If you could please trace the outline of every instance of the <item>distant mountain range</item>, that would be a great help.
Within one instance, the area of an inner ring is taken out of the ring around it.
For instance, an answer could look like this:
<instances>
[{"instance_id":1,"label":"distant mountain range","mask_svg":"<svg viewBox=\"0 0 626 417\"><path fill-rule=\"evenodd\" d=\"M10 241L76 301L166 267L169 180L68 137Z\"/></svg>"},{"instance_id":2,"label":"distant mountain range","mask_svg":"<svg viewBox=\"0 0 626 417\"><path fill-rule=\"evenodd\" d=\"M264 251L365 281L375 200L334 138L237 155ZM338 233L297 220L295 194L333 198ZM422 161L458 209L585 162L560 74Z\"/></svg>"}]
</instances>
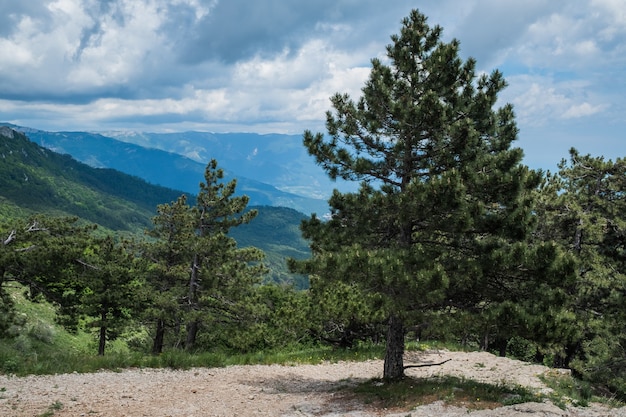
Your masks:
<instances>
[{"instance_id":1,"label":"distant mountain range","mask_svg":"<svg viewBox=\"0 0 626 417\"><path fill-rule=\"evenodd\" d=\"M180 133L110 132L95 133L85 132L49 132L26 127L4 124L24 133L35 143L59 153L65 153L93 167L108 167L141 178L150 183L197 194L199 182L203 180L204 169L209 160L216 159L225 172L228 180L236 177L238 194L247 194L250 198L250 204L288 207L306 214L316 213L322 215L328 212L327 201L335 187L344 191L357 188L355 184L331 181L304 148L300 136L272 134L184 132Z\"/></svg>"},{"instance_id":2,"label":"distant mountain range","mask_svg":"<svg viewBox=\"0 0 626 417\"><path fill-rule=\"evenodd\" d=\"M95 168L75 160L69 155L62 155L40 146L30 140L23 134L5 126L0 126L0 222L37 213L51 215L76 216L114 231L143 235L144 230L152 228L151 218L155 216L157 205L173 201L181 195L182 191L151 184L136 176L132 176L110 168ZM274 281L292 283L298 288L306 288L308 284L306 277L289 273L284 258L291 257L300 259L310 256L309 243L302 238L299 228L300 222L308 216L298 211L286 207L250 206L260 213L251 223L232 229L230 235L236 239L240 247L255 246L265 251L266 261L271 271L268 278ZM188 203L194 204L193 198Z\"/></svg>"}]
</instances>

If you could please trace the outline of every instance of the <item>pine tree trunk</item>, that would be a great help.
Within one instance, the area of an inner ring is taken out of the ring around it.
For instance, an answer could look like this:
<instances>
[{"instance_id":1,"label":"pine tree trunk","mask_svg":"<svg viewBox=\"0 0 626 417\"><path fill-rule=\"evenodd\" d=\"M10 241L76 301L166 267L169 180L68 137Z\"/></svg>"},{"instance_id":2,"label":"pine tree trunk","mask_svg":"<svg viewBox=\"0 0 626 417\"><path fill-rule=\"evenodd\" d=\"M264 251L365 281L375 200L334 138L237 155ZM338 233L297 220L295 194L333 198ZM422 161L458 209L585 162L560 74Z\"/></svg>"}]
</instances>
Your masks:
<instances>
[{"instance_id":1,"label":"pine tree trunk","mask_svg":"<svg viewBox=\"0 0 626 417\"><path fill-rule=\"evenodd\" d=\"M101 316L101 321L102 325L100 327L99 334L99 338L98 355L100 356L104 356L105 351L106 337L106 326L103 324L106 323L106 311L102 311Z\"/></svg>"},{"instance_id":2,"label":"pine tree trunk","mask_svg":"<svg viewBox=\"0 0 626 417\"><path fill-rule=\"evenodd\" d=\"M189 351L193 349L195 345L199 324L197 320L196 320L189 322L187 325L187 333L185 345L185 350Z\"/></svg>"},{"instance_id":3,"label":"pine tree trunk","mask_svg":"<svg viewBox=\"0 0 626 417\"><path fill-rule=\"evenodd\" d=\"M165 327L163 319L157 320L156 332L153 344L152 350L152 354L158 355L162 353L163 345L164 341Z\"/></svg>"},{"instance_id":4,"label":"pine tree trunk","mask_svg":"<svg viewBox=\"0 0 626 417\"><path fill-rule=\"evenodd\" d=\"M392 314L389 319L384 366L383 378L386 380L398 380L404 378L404 366L403 362L404 346L404 328L402 319Z\"/></svg>"},{"instance_id":5,"label":"pine tree trunk","mask_svg":"<svg viewBox=\"0 0 626 417\"><path fill-rule=\"evenodd\" d=\"M198 284L199 258L197 254L195 254L192 262L189 286L188 303L188 307L190 312L194 310L197 306L197 292ZM187 351L192 350L195 344L199 324L197 319L194 319L186 324L186 335L185 348Z\"/></svg>"}]
</instances>

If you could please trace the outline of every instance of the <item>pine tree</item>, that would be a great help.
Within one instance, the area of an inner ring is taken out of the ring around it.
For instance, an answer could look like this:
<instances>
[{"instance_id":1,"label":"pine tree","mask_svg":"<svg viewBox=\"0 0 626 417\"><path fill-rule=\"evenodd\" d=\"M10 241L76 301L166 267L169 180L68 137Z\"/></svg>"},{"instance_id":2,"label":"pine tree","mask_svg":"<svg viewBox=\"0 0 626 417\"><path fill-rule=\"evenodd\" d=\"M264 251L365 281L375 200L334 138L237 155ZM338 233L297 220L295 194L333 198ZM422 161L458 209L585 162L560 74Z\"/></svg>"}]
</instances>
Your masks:
<instances>
[{"instance_id":1,"label":"pine tree","mask_svg":"<svg viewBox=\"0 0 626 417\"><path fill-rule=\"evenodd\" d=\"M203 324L212 326L216 330L228 323L243 321L249 316L251 305L246 302L252 295L254 287L268 270L262 262L264 255L262 251L254 247L238 248L237 242L227 234L231 228L250 222L257 215L255 210L247 210L248 196L235 196L236 180L223 183L224 172L213 159L207 166L205 172L205 181L201 183L196 206L189 207L184 196L175 202L159 206L158 215L154 218L155 228L149 233L157 239L148 250L153 260L149 275L149 281L155 292L152 296L153 303L147 315L157 322L153 352L158 353L163 349L165 327L185 325L185 349L195 349L197 336Z\"/></svg>"},{"instance_id":2,"label":"pine tree","mask_svg":"<svg viewBox=\"0 0 626 417\"><path fill-rule=\"evenodd\" d=\"M144 284L142 271L136 270L134 254L130 248L128 242L119 243L111 236L100 238L94 238L77 261L80 265L78 274L79 280L79 286L72 288L66 288L66 292L71 289L77 293L79 303L76 307L81 315L87 318L85 322L87 326L98 330L98 355L104 355L107 340L115 340L135 317L136 306L142 304L139 298L143 293L142 288Z\"/></svg>"},{"instance_id":3,"label":"pine tree","mask_svg":"<svg viewBox=\"0 0 626 417\"><path fill-rule=\"evenodd\" d=\"M373 294L370 306L386 316L388 330L384 370L385 379L399 379L405 374L403 360L405 323L422 321L428 312L443 308L477 312L491 301L502 304L532 289L532 285L518 285L540 268L548 270L556 254L550 245L533 249L525 242L534 224L531 196L542 176L521 164L522 150L510 147L518 136L512 106L507 104L494 110L498 94L506 85L500 71L477 76L474 59L460 60L458 40L443 43L441 26L429 27L425 16L414 9L403 21L400 34L392 36L385 60L373 59L371 73L357 102L345 94L336 94L330 99L334 110L327 112L326 125L328 134L304 132L304 144L331 178L362 181L358 193L334 193L330 200L331 220L323 221L315 215L302 226L304 236L311 240L314 257L308 261L291 263L292 269L314 275L313 285L332 287L337 280L356 285L363 294ZM523 269L519 263L531 258L539 264Z\"/></svg>"},{"instance_id":4,"label":"pine tree","mask_svg":"<svg viewBox=\"0 0 626 417\"><path fill-rule=\"evenodd\" d=\"M192 349L195 345L197 333L202 321L237 320L237 309L244 307L236 302L246 295L266 272L266 268L261 262L265 254L255 247L238 248L235 240L227 235L230 229L250 222L258 213L254 210L245 211L249 200L247 196L235 196L237 181L234 179L227 183L223 183L224 172L217 164L217 160L211 160L205 169L205 182L200 183L200 191L197 197L196 225L198 238L195 245L189 278L187 302L188 313L187 334L185 345L186 349Z\"/></svg>"},{"instance_id":5,"label":"pine tree","mask_svg":"<svg viewBox=\"0 0 626 417\"><path fill-rule=\"evenodd\" d=\"M187 197L183 195L170 204L162 204L157 207L157 215L153 218L154 228L147 233L155 239L146 247L146 256L150 259L147 276L147 280L151 290L148 296L149 302L143 316L148 320L154 323L155 329L152 351L153 354L160 354L163 350L167 330L179 328L185 319L181 307L187 293L185 289L189 281L189 263L193 256L193 243L196 236L196 229L195 212L187 203Z\"/></svg>"},{"instance_id":6,"label":"pine tree","mask_svg":"<svg viewBox=\"0 0 626 417\"><path fill-rule=\"evenodd\" d=\"M626 381L623 377L626 364L623 353L626 348L624 302L626 283L626 219L626 160L619 158L615 161L589 155L582 155L575 149L571 149L569 160L561 160L558 173L548 176L540 194L540 203L537 207L541 222L536 232L541 239L554 239L577 260L576 282L567 288L568 293L567 308L571 315L566 323L571 331L562 335L557 356L559 366L572 367L581 375L598 383L605 384L622 396L626 395Z\"/></svg>"}]
</instances>

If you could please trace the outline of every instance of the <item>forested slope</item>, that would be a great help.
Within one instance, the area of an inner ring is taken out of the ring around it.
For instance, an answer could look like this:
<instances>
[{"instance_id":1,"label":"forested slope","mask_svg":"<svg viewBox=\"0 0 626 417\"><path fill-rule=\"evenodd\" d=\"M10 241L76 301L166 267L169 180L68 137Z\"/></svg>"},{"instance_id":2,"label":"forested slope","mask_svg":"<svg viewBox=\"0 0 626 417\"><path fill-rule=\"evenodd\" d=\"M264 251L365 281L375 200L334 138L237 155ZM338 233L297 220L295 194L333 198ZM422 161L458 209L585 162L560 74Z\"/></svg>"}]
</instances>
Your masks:
<instances>
[{"instance_id":1,"label":"forested slope","mask_svg":"<svg viewBox=\"0 0 626 417\"><path fill-rule=\"evenodd\" d=\"M293 283L296 288L303 289L309 286L308 280L305 276L288 272L285 263L285 258L304 259L310 256L309 242L303 238L298 225L307 217L298 211L285 207L256 206L251 208L258 211L258 216L251 222L230 231L230 235L235 238L241 247L251 246L262 248L266 255L266 261L271 271L271 279L276 282L285 283Z\"/></svg>"},{"instance_id":2,"label":"forested slope","mask_svg":"<svg viewBox=\"0 0 626 417\"><path fill-rule=\"evenodd\" d=\"M114 230L138 231L150 226L150 220L158 204L175 200L182 192L163 187L151 185L138 178L126 175L112 169L94 169L73 159L69 156L57 154L32 143L24 135L3 126L0 130L0 196L3 200L3 206L10 205L14 207L13 213L20 207L24 213L38 212L77 216L89 221Z\"/></svg>"},{"instance_id":3,"label":"forested slope","mask_svg":"<svg viewBox=\"0 0 626 417\"><path fill-rule=\"evenodd\" d=\"M144 230L152 227L151 219L156 213L156 206L176 200L184 192L150 184L139 178L111 169L93 168L75 160L68 155L57 154L30 141L26 136L7 127L0 127L0 214L5 219L36 213L70 216L76 216L109 229L143 234ZM298 227L305 215L292 209L266 206L257 208L260 212L255 220L232 233L240 246L256 246L264 251L271 270L269 278L281 282L292 282L295 278L297 288L309 285L303 277L296 277L288 272L285 263L285 257L302 258L308 256L308 245L301 236ZM200 175L196 182L203 180ZM192 196L190 202L195 202Z\"/></svg>"}]
</instances>

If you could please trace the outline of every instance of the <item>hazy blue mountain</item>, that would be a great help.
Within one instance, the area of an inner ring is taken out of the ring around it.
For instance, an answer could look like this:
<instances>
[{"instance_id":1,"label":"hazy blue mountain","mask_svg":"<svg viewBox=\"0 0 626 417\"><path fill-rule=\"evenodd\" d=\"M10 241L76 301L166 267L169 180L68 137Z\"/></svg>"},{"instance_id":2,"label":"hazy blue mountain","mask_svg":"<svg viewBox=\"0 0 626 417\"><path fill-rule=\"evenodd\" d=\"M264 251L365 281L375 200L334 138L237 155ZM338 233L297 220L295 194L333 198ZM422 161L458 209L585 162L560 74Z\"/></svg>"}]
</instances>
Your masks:
<instances>
[{"instance_id":1,"label":"hazy blue mountain","mask_svg":"<svg viewBox=\"0 0 626 417\"><path fill-rule=\"evenodd\" d=\"M330 180L325 173L308 153L302 143L302 135L239 133L215 133L190 131L177 133L115 132L102 133L125 142L176 153L197 161L205 163L214 158L239 175L269 184L283 191L327 201L335 187L343 191L356 189L356 184Z\"/></svg>"},{"instance_id":2,"label":"hazy blue mountain","mask_svg":"<svg viewBox=\"0 0 626 417\"><path fill-rule=\"evenodd\" d=\"M332 191L332 184L306 154L301 143L297 148L293 137L279 135L213 134L194 132L175 134L116 134L115 138L96 133L80 132L50 132L18 126L11 126L27 135L33 142L58 153L67 154L84 163L97 168L107 167L141 178L151 183L196 194L207 162L215 158L226 173L226 180L237 178L237 193L250 196L250 205L262 205L286 207L308 214L315 212L321 215L328 211L327 200Z\"/></svg>"},{"instance_id":3,"label":"hazy blue mountain","mask_svg":"<svg viewBox=\"0 0 626 417\"><path fill-rule=\"evenodd\" d=\"M62 155L40 146L29 139L23 134L6 127L0 126L0 220L5 221L14 217L22 217L37 213L53 215L76 216L116 231L143 234L144 230L152 228L151 218L156 215L157 204L170 203L184 192L149 183L136 176L132 176L110 168L95 168L74 159L69 155ZM300 222L308 216L291 208L264 206L248 206L259 211L257 217L250 223L231 229L230 234L237 240L239 247L256 246L266 253L266 262L270 269L269 279L278 282L292 283L298 288L306 288L308 282L305 277L289 273L285 261L286 257L305 258L310 256L308 242L303 239L299 229Z\"/></svg>"}]
</instances>

